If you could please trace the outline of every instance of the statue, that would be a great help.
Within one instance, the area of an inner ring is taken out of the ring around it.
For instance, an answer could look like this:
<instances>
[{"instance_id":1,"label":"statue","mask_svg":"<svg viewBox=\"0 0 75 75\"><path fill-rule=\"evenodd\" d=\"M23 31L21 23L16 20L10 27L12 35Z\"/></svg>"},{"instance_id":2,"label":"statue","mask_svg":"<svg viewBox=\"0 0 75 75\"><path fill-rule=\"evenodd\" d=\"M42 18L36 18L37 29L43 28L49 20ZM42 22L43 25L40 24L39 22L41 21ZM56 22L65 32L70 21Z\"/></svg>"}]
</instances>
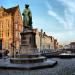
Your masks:
<instances>
[{"instance_id":1,"label":"statue","mask_svg":"<svg viewBox=\"0 0 75 75\"><path fill-rule=\"evenodd\" d=\"M32 14L29 8L29 5L27 4L25 4L25 8L22 14L23 16L23 27L24 29L29 28L27 29L32 29Z\"/></svg>"}]
</instances>

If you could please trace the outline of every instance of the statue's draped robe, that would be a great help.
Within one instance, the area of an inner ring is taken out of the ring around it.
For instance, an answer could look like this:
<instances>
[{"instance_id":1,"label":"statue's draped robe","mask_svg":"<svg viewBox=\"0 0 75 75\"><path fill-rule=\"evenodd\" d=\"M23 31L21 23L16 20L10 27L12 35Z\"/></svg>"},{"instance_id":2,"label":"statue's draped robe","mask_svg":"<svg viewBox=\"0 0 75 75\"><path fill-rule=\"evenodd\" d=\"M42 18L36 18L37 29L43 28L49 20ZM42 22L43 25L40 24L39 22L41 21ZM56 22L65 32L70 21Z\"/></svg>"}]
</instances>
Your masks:
<instances>
[{"instance_id":1,"label":"statue's draped robe","mask_svg":"<svg viewBox=\"0 0 75 75\"><path fill-rule=\"evenodd\" d=\"M32 14L29 8L28 9L24 9L22 16L23 14L23 26L26 27L32 28Z\"/></svg>"}]
</instances>

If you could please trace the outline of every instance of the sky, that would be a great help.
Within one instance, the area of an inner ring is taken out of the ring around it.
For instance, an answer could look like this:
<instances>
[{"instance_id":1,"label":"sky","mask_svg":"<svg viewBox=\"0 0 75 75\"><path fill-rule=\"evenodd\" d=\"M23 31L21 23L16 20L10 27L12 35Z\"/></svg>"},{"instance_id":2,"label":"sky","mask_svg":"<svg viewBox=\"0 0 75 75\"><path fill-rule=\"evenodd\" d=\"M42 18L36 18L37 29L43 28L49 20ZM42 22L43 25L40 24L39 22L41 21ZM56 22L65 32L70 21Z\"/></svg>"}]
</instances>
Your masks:
<instances>
[{"instance_id":1,"label":"sky","mask_svg":"<svg viewBox=\"0 0 75 75\"><path fill-rule=\"evenodd\" d=\"M24 11L25 4L29 4L30 5L30 9L32 13L33 28L43 29L44 33L45 31L47 35L52 36L56 39L57 39L60 44L69 44L71 42L75 41L75 0L0 0L0 6L2 6L6 8L9 8L13 7L17 5L19 5L20 11L22 15L23 9Z\"/></svg>"}]
</instances>

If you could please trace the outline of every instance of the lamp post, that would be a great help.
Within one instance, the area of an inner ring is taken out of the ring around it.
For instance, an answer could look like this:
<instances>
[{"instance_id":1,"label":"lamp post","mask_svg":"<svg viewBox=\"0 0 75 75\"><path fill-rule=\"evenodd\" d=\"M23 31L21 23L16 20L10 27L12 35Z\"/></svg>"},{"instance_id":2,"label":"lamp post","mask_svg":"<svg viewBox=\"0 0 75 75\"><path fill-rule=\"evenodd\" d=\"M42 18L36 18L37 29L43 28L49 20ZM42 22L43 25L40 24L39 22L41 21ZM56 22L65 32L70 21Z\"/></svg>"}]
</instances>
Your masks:
<instances>
[{"instance_id":1,"label":"lamp post","mask_svg":"<svg viewBox=\"0 0 75 75\"><path fill-rule=\"evenodd\" d=\"M12 45L13 49L13 57L15 57L15 51L16 47L15 44L16 46L15 36L15 32L16 34L15 29L17 29L17 23L18 25L17 19L17 17L15 23L13 18L13 41Z\"/></svg>"},{"instance_id":2,"label":"lamp post","mask_svg":"<svg viewBox=\"0 0 75 75\"><path fill-rule=\"evenodd\" d=\"M13 40L11 45L13 49L13 51L12 56L15 57L14 54L14 36L15 38L14 33L15 33L14 30L14 24L15 26L14 20L14 16L13 19Z\"/></svg>"},{"instance_id":3,"label":"lamp post","mask_svg":"<svg viewBox=\"0 0 75 75\"><path fill-rule=\"evenodd\" d=\"M40 40L40 52L42 48L42 34L43 30L41 28Z\"/></svg>"},{"instance_id":4,"label":"lamp post","mask_svg":"<svg viewBox=\"0 0 75 75\"><path fill-rule=\"evenodd\" d=\"M14 22L14 17L13 19L13 40L12 44L13 52L13 57L15 57L15 26L16 22Z\"/></svg>"},{"instance_id":5,"label":"lamp post","mask_svg":"<svg viewBox=\"0 0 75 75\"><path fill-rule=\"evenodd\" d=\"M43 42L43 46L44 48L43 49L45 50L46 43L45 42L45 31L43 34L43 40L44 38Z\"/></svg>"}]
</instances>

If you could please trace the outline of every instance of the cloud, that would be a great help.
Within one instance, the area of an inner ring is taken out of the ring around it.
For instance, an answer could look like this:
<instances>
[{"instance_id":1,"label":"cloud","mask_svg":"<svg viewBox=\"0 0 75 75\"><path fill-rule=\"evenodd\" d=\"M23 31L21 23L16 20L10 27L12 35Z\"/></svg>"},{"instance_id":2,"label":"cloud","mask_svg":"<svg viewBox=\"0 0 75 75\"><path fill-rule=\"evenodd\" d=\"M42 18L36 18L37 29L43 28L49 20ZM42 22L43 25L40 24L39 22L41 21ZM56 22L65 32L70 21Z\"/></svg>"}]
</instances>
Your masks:
<instances>
[{"instance_id":1,"label":"cloud","mask_svg":"<svg viewBox=\"0 0 75 75\"><path fill-rule=\"evenodd\" d=\"M57 39L58 41L59 42L61 43L59 44L67 44L68 42L68 45L70 41L74 41L74 37L71 36L75 35L75 32L71 31L65 31L61 32L49 32L51 33L47 32L48 34L49 35L50 35ZM67 36L67 37L66 38L66 36Z\"/></svg>"},{"instance_id":2,"label":"cloud","mask_svg":"<svg viewBox=\"0 0 75 75\"><path fill-rule=\"evenodd\" d=\"M45 2L45 4L49 10L50 10L54 9L52 7L47 0Z\"/></svg>"},{"instance_id":3,"label":"cloud","mask_svg":"<svg viewBox=\"0 0 75 75\"><path fill-rule=\"evenodd\" d=\"M66 23L63 18L56 13L57 12L54 12L52 7L47 0L46 2L45 0L45 4L48 9L48 15L53 16L60 24L64 25L64 28L67 29L67 27Z\"/></svg>"},{"instance_id":4,"label":"cloud","mask_svg":"<svg viewBox=\"0 0 75 75\"><path fill-rule=\"evenodd\" d=\"M61 5L62 3L65 8L64 12L65 18L65 20L67 24L67 26L69 30L73 29L75 17L74 14L75 16L75 0L57 0L61 3Z\"/></svg>"},{"instance_id":5,"label":"cloud","mask_svg":"<svg viewBox=\"0 0 75 75\"><path fill-rule=\"evenodd\" d=\"M48 34L49 35L50 35L57 39L60 45L61 44L68 44L73 41L75 41L73 36L75 36L75 32L71 31L67 31L63 32L53 32L55 33L51 32L47 32Z\"/></svg>"},{"instance_id":6,"label":"cloud","mask_svg":"<svg viewBox=\"0 0 75 75\"><path fill-rule=\"evenodd\" d=\"M65 29L67 29L67 25L64 19L59 15L55 12L54 12L52 7L47 0L46 2L45 0L45 4L48 9L48 15L53 16L60 24L64 26Z\"/></svg>"},{"instance_id":7,"label":"cloud","mask_svg":"<svg viewBox=\"0 0 75 75\"><path fill-rule=\"evenodd\" d=\"M74 15L70 13L66 10L63 12L65 12L64 16L65 14L65 19L68 29L71 30L73 29L74 21L75 20Z\"/></svg>"},{"instance_id":8,"label":"cloud","mask_svg":"<svg viewBox=\"0 0 75 75\"><path fill-rule=\"evenodd\" d=\"M51 10L48 10L48 15L55 17L56 21L57 19L59 23L63 25L64 25L65 29L67 29L67 25L63 18L58 15L58 14Z\"/></svg>"},{"instance_id":9,"label":"cloud","mask_svg":"<svg viewBox=\"0 0 75 75\"><path fill-rule=\"evenodd\" d=\"M61 11L65 14L63 16L65 17L61 17L58 13L57 14L55 10L54 12L54 8L49 4L49 2L46 3L46 5L48 9L47 13L48 11L48 15L52 16L61 24L59 25L63 25L65 29L65 31L64 29L62 33L61 31L59 32L53 32L55 33L51 32L50 34L53 34L51 35L55 37L60 39L58 40L63 43L65 42L69 42L73 40L74 40L75 32L73 29L74 29L75 13L75 1L73 0L74 1L70 0L57 0L63 5L64 11ZM49 9L49 7L50 7L50 8ZM60 6L60 8L61 8L61 7Z\"/></svg>"},{"instance_id":10,"label":"cloud","mask_svg":"<svg viewBox=\"0 0 75 75\"><path fill-rule=\"evenodd\" d=\"M58 14L54 11L53 10L52 6L49 4L50 3L46 1L46 5L48 9L48 15L52 16L57 20L58 20L59 23L64 26L65 29L69 30L73 29L74 22L75 18L74 17L75 7L73 2L69 0L57 0L62 4L63 4L65 8L64 11L64 18L63 18Z\"/></svg>"},{"instance_id":11,"label":"cloud","mask_svg":"<svg viewBox=\"0 0 75 75\"><path fill-rule=\"evenodd\" d=\"M61 4L65 6L70 12L75 13L75 1L73 0L58 0Z\"/></svg>"}]
</instances>

